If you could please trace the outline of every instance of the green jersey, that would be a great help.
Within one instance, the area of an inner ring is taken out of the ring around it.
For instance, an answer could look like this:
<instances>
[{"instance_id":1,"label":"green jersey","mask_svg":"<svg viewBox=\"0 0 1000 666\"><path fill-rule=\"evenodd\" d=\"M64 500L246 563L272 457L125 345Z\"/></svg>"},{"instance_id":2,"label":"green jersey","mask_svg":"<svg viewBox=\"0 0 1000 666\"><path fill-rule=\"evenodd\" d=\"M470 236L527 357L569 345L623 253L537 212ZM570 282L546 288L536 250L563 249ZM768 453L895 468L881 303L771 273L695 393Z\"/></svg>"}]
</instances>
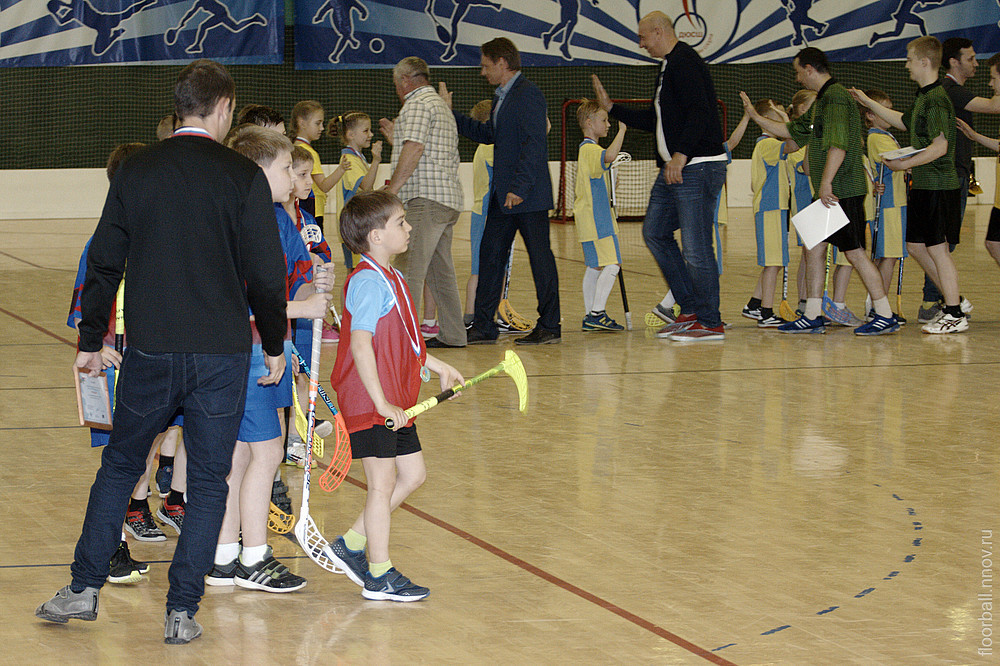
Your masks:
<instances>
[{"instance_id":1,"label":"green jersey","mask_svg":"<svg viewBox=\"0 0 1000 666\"><path fill-rule=\"evenodd\" d=\"M913 106L903 115L903 119L910 132L911 143L914 148L927 148L937 136L943 134L948 143L947 153L927 164L912 167L912 187L916 189L929 190L951 190L958 189L960 185L955 166L956 124L954 107L946 91L938 80L918 90Z\"/></svg>"},{"instance_id":2,"label":"green jersey","mask_svg":"<svg viewBox=\"0 0 1000 666\"><path fill-rule=\"evenodd\" d=\"M810 168L810 178L814 193L818 196L828 153L831 148L844 149L845 156L832 181L833 194L839 198L845 198L867 195L867 184L863 161L865 135L862 128L861 116L857 105L846 88L831 78L821 87L810 113L790 122L787 126L793 140L800 146L807 145Z\"/></svg>"}]
</instances>

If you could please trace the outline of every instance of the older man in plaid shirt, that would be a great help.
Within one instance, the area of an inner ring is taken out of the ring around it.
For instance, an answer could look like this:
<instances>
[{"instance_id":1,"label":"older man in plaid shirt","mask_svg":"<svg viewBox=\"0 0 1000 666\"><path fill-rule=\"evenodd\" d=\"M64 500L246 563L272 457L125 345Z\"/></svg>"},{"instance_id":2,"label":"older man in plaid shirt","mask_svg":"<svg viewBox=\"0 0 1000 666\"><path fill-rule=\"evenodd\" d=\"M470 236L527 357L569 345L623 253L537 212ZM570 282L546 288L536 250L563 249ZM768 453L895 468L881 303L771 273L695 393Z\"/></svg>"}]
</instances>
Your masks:
<instances>
[{"instance_id":1,"label":"older man in plaid shirt","mask_svg":"<svg viewBox=\"0 0 1000 666\"><path fill-rule=\"evenodd\" d=\"M437 305L440 330L438 336L427 341L427 347L462 347L466 345L466 333L451 250L454 226L464 205L458 172L460 162L456 122L449 107L431 86L427 63L418 57L408 57L398 62L393 71L394 85L403 105L394 123L382 118L380 124L383 132L393 145L392 162L393 174L386 189L399 196L405 205L407 220L412 227L409 249L401 258L404 263L403 272L415 301L421 298L425 280Z\"/></svg>"}]
</instances>

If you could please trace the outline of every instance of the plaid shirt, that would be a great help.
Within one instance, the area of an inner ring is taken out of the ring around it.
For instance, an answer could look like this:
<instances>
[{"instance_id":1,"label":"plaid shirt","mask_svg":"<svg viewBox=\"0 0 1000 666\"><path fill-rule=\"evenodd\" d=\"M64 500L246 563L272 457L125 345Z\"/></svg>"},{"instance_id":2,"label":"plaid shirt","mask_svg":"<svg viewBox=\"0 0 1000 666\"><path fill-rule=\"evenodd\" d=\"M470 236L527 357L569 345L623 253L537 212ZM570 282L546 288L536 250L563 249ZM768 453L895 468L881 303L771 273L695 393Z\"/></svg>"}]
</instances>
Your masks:
<instances>
[{"instance_id":1,"label":"plaid shirt","mask_svg":"<svg viewBox=\"0 0 1000 666\"><path fill-rule=\"evenodd\" d=\"M399 195L404 202L417 197L429 199L455 210L464 210L464 200L458 173L460 161L457 126L452 112L432 87L427 85L412 91L407 95L395 123L393 132L394 138L391 165L395 172L404 142L411 141L424 145L424 149L416 168L401 189Z\"/></svg>"}]
</instances>

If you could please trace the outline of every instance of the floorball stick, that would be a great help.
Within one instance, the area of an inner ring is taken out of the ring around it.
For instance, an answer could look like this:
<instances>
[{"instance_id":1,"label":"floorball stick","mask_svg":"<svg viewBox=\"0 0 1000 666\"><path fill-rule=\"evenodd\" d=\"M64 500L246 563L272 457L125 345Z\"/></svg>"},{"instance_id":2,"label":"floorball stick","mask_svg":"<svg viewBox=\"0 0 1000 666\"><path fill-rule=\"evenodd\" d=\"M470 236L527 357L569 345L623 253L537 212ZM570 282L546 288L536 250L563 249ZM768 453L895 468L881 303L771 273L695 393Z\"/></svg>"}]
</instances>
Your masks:
<instances>
[{"instance_id":1,"label":"floorball stick","mask_svg":"<svg viewBox=\"0 0 1000 666\"><path fill-rule=\"evenodd\" d=\"M620 266L618 274L618 280L622 299L623 307L625 313L626 329L629 331L633 330L632 323L632 319L627 297L626 289L623 274L623 270Z\"/></svg>"},{"instance_id":2,"label":"floorball stick","mask_svg":"<svg viewBox=\"0 0 1000 666\"><path fill-rule=\"evenodd\" d=\"M519 409L522 413L526 411L528 398L528 387L525 369L519 357L513 351L508 350L503 361L489 370L458 385L405 410L406 416L411 419L425 412L458 393L472 386L501 373L505 373L513 379L518 392L519 404ZM387 418L385 422L387 428L394 428L394 423L391 418Z\"/></svg>"},{"instance_id":3,"label":"floorball stick","mask_svg":"<svg viewBox=\"0 0 1000 666\"><path fill-rule=\"evenodd\" d=\"M319 482L320 488L327 492L332 492L342 483L350 468L352 459L349 436L343 417L330 400L323 388L317 383L317 390L332 413L334 418L334 450L329 465L320 477ZM300 354L293 346L293 351L305 373L311 374L309 367Z\"/></svg>"},{"instance_id":4,"label":"floorball stick","mask_svg":"<svg viewBox=\"0 0 1000 666\"><path fill-rule=\"evenodd\" d=\"M532 327L532 323L514 310L511 305L508 298L510 281L512 272L514 243L512 241L507 267L502 297L498 305L497 312L501 319L513 329L521 331L529 331Z\"/></svg>"},{"instance_id":5,"label":"floorball stick","mask_svg":"<svg viewBox=\"0 0 1000 666\"><path fill-rule=\"evenodd\" d=\"M779 317L786 321L793 321L797 318L794 311L791 307L787 300L788 284L788 269L787 265L783 267L782 276L783 280L782 285L782 300L779 306Z\"/></svg>"}]
</instances>

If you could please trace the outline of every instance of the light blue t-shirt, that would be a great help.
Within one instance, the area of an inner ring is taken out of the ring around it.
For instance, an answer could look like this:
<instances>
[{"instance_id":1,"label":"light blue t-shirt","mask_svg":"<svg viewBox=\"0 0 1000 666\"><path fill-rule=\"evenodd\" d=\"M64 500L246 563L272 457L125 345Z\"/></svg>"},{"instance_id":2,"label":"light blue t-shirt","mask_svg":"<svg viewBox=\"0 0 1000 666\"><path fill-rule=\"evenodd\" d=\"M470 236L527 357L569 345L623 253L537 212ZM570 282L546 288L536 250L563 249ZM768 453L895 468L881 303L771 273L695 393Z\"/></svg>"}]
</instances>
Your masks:
<instances>
[{"instance_id":1,"label":"light blue t-shirt","mask_svg":"<svg viewBox=\"0 0 1000 666\"><path fill-rule=\"evenodd\" d=\"M345 307L352 315L351 330L362 330L369 331L374 335L378 321L394 309L394 295L384 278L376 270L361 270L350 279L345 298Z\"/></svg>"}]
</instances>

